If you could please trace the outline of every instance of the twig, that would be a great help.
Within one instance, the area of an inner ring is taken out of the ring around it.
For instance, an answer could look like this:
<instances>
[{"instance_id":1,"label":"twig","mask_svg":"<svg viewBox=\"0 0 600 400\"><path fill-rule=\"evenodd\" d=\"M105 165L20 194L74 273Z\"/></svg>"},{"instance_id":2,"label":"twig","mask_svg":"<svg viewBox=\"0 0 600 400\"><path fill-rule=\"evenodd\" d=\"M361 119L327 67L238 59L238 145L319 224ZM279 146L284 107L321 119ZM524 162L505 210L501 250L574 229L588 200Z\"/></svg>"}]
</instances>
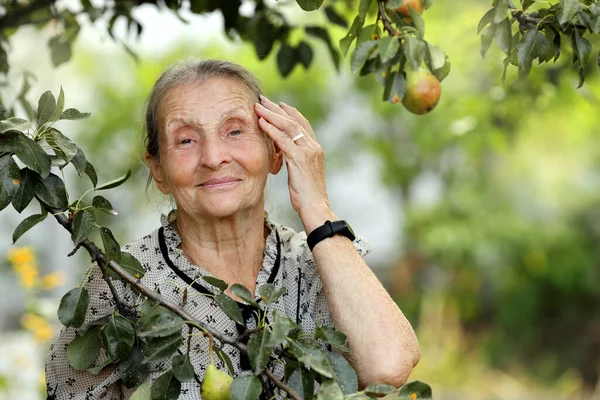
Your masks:
<instances>
[{"instance_id":1,"label":"twig","mask_svg":"<svg viewBox=\"0 0 600 400\"><path fill-rule=\"evenodd\" d=\"M269 369L265 369L263 372L277 387L286 392L294 399L297 400L302 400L302 398L292 389L287 385L278 379Z\"/></svg>"},{"instance_id":2,"label":"twig","mask_svg":"<svg viewBox=\"0 0 600 400\"><path fill-rule=\"evenodd\" d=\"M400 33L395 29L393 27L390 22L385 13L384 4L384 0L377 0L378 8L378 15L380 16L383 23L385 29L393 36L400 36Z\"/></svg>"}]
</instances>

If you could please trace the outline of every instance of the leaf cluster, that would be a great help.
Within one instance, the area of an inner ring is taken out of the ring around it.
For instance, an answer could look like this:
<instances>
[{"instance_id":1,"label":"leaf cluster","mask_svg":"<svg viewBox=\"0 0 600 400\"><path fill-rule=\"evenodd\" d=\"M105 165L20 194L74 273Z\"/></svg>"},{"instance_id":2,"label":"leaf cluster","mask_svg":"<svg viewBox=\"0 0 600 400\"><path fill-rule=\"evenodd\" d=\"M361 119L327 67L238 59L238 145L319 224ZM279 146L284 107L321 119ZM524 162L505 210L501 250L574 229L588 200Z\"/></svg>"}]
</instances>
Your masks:
<instances>
[{"instance_id":1,"label":"leaf cluster","mask_svg":"<svg viewBox=\"0 0 600 400\"><path fill-rule=\"evenodd\" d=\"M522 0L519 8L511 0L494 0L492 8L486 12L479 23L478 32L481 36L481 53L484 57L493 41L506 56L504 60L504 70L502 81L506 80L507 68L511 65L518 67L518 82L526 78L529 74L536 60L538 65L552 61L556 62L564 52L565 48L571 56L571 60L579 75L579 88L584 84L588 65L592 51L592 45L588 37L600 34L600 5L597 1L561 0L555 4L533 0Z\"/></svg>"}]
</instances>

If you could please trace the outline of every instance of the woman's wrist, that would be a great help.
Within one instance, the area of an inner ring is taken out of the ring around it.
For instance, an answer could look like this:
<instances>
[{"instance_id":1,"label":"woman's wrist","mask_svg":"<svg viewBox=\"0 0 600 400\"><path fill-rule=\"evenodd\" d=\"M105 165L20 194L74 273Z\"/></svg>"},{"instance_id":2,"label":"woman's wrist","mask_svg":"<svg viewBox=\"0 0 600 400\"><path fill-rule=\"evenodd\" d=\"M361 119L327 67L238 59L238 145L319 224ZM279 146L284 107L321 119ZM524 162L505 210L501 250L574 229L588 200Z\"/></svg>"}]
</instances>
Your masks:
<instances>
[{"instance_id":1,"label":"woman's wrist","mask_svg":"<svg viewBox=\"0 0 600 400\"><path fill-rule=\"evenodd\" d=\"M338 219L333 211L329 205L325 203L325 205L315 207L306 210L299 214L301 219L304 226L305 231L308 236L311 232L315 229L322 225L328 220L333 221Z\"/></svg>"}]
</instances>

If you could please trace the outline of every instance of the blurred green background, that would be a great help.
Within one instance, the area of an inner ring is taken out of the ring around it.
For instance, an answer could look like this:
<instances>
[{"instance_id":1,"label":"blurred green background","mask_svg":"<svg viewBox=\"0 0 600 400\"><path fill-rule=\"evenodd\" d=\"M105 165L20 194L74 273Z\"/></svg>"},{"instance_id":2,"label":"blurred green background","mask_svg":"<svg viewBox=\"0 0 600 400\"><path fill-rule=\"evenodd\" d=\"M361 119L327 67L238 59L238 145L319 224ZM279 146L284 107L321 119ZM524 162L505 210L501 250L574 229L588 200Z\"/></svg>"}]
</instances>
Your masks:
<instances>
[{"instance_id":1,"label":"blurred green background","mask_svg":"<svg viewBox=\"0 0 600 400\"><path fill-rule=\"evenodd\" d=\"M100 181L110 180L131 168L134 176L126 185L106 195L121 215L105 220L123 244L153 230L170 204L153 190L145 191L147 172L142 162L141 131L144 101L155 79L172 61L190 56L227 59L245 65L263 81L267 96L296 106L311 121L326 152L329 193L335 211L371 242L375 251L367 260L412 323L420 339L422 358L411 379L429 382L437 399L598 399L600 366L600 135L599 128L600 84L595 66L583 88L575 89L579 80L566 61L537 67L523 84L501 85L503 55L495 47L482 60L475 28L490 4L477 0L439 1L424 14L427 40L441 47L451 58L452 72L442 85L442 98L435 111L425 116L412 116L400 106L381 102L382 88L373 77L362 78L351 75L346 61L337 74L323 44L313 41L319 52L308 71L297 67L286 80L279 76L273 55L261 63L250 46L224 38L219 16L193 17L187 26L173 16L149 6L136 11L146 30L139 39L133 41L123 25L120 37L139 55L138 63L100 29L84 25L71 62L53 70L46 45L53 28L19 30L11 39L11 76L2 94L16 96L22 84L21 74L28 70L37 76L30 94L33 104L43 91L65 89L66 106L93 112L89 120L62 123L61 130L76 140L98 171ZM6 295L0 309L0 399L44 399L42 370L50 333L58 328L55 311L62 294L77 284L89 262L82 254L67 259L71 246L68 234L49 219L23 237L18 244L36 253L35 271L20 269L9 239L21 216L8 209L0 213L0 252L3 256L0 288ZM301 228L289 204L285 174L271 180L267 207L275 221ZM314 21L315 15L302 12L292 2L282 7L297 22ZM71 193L81 193L89 188L87 181L70 175ZM346 33L341 27L330 27L335 43ZM510 71L508 82L515 80L515 71Z\"/></svg>"}]
</instances>

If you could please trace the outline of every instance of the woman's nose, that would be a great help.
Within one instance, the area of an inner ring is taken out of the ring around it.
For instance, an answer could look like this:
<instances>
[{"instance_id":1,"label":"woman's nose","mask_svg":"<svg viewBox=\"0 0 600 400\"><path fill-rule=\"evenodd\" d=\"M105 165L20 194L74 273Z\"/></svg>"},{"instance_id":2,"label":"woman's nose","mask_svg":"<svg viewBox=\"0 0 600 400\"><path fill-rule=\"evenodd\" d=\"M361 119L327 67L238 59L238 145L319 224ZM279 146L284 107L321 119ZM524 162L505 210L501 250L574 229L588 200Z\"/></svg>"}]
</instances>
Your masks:
<instances>
[{"instance_id":1,"label":"woman's nose","mask_svg":"<svg viewBox=\"0 0 600 400\"><path fill-rule=\"evenodd\" d=\"M202 165L211 169L217 169L223 165L231 162L232 158L226 142L219 135L206 135L200 146L200 153L201 151L200 160Z\"/></svg>"}]
</instances>

